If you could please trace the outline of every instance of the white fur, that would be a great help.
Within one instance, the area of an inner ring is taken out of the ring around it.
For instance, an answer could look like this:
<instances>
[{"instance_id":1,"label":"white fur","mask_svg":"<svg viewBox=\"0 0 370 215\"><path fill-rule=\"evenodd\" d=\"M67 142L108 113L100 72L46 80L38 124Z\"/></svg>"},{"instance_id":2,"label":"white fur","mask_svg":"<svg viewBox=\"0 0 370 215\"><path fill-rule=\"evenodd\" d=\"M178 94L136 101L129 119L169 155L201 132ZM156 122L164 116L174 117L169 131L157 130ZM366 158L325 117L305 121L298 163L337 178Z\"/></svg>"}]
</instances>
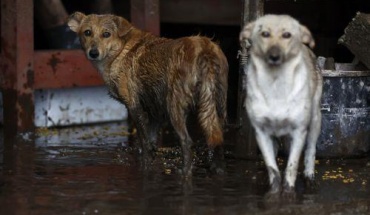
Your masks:
<instances>
[{"instance_id":1,"label":"white fur","mask_svg":"<svg viewBox=\"0 0 370 215\"><path fill-rule=\"evenodd\" d=\"M301 32L299 23L291 17L282 16L269 15L245 27L241 33L241 40L250 40L252 45L250 52L250 60L246 72L246 86L247 94L245 102L246 109L252 124L256 131L256 138L260 149L267 167L276 171L280 179L279 169L276 162L274 144L272 137L290 136L291 140L291 147L285 174L285 181L290 188L294 188L296 179L299 160L307 139L307 148L305 152L305 168L304 175L310 179L314 179L314 165L317 139L320 132L321 121L320 104L322 85L322 78L313 65L312 55L308 49L298 37ZM294 49L294 56L286 59L279 65L272 66L266 59L266 56L268 48L276 45L282 48L284 53L288 53ZM280 36L281 28L292 33L293 46L286 43L285 39ZM271 30L272 37L260 39L260 32L265 28ZM272 184L276 176L269 170L269 175L270 183ZM310 41L312 45L315 41Z\"/></svg>"}]
</instances>

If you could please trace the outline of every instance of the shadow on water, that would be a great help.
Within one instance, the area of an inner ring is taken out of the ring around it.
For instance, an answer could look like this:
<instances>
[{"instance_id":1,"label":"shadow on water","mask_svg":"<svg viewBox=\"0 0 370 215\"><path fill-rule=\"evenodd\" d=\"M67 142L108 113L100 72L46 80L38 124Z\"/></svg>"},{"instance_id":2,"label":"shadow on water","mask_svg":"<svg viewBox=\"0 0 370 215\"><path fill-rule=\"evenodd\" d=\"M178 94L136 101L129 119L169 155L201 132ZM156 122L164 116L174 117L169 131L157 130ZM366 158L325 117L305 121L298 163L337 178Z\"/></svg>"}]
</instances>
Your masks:
<instances>
[{"instance_id":1,"label":"shadow on water","mask_svg":"<svg viewBox=\"0 0 370 215\"><path fill-rule=\"evenodd\" d=\"M1 138L0 169L0 202L1 214L218 214L370 214L370 191L368 183L370 172L370 162L369 158L340 160L318 160L316 177L319 184L316 191L307 191L299 178L297 184L298 200L293 203L268 204L264 202L263 195L268 189L266 172L263 162L259 160L248 161L233 159L230 155L226 160L226 174L222 176L210 175L202 159L202 149L196 150L194 174L192 180L184 181L179 173L181 153L178 147L160 147L155 160L149 170L142 170L139 161L132 149L127 143L127 127L125 123L57 129L39 129L35 140L29 139L26 134L21 138L10 140Z\"/></svg>"}]
</instances>

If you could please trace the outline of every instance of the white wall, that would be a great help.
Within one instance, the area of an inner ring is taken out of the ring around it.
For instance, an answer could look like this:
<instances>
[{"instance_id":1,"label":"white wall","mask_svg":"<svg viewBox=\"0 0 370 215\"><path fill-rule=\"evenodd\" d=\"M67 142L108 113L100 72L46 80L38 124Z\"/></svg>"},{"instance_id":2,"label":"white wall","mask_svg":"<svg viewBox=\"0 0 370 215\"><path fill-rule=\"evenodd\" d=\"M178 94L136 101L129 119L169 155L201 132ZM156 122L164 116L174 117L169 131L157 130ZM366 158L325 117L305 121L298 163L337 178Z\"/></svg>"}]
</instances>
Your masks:
<instances>
[{"instance_id":1,"label":"white wall","mask_svg":"<svg viewBox=\"0 0 370 215\"><path fill-rule=\"evenodd\" d=\"M87 88L77 88L59 89L41 90L35 91L35 125L39 127L62 126L80 124L104 122L122 120L127 119L127 111L124 105L113 99L109 96L106 87L89 87Z\"/></svg>"}]
</instances>

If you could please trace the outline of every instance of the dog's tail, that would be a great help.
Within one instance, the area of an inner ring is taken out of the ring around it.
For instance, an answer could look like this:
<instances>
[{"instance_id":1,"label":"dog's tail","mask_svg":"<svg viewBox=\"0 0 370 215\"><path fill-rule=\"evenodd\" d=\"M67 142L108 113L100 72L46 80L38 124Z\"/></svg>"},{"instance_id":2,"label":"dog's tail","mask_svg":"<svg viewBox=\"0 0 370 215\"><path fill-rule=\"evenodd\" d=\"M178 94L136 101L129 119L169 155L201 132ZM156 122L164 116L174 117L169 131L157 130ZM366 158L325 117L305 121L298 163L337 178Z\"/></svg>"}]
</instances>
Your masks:
<instances>
[{"instance_id":1,"label":"dog's tail","mask_svg":"<svg viewBox=\"0 0 370 215\"><path fill-rule=\"evenodd\" d=\"M226 110L227 88L228 64L226 58L220 48L212 43L214 52L209 52L210 49L206 49L199 55L198 64L201 76L201 80L198 101L198 119L207 139L208 146L215 147L223 143L223 127L226 122Z\"/></svg>"}]
</instances>

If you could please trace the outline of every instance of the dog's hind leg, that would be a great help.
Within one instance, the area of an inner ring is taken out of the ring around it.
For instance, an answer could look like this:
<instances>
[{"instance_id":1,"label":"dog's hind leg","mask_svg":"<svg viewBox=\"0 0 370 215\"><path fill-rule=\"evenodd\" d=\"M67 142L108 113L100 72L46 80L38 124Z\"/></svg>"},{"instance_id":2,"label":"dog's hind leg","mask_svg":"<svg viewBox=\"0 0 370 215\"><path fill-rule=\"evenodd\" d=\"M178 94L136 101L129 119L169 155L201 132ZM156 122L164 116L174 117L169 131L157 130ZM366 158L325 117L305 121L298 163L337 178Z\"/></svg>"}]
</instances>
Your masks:
<instances>
[{"instance_id":1,"label":"dog's hind leg","mask_svg":"<svg viewBox=\"0 0 370 215\"><path fill-rule=\"evenodd\" d=\"M172 98L170 103L169 101L169 111L170 119L174 129L178 135L179 137L182 151L183 159L183 174L185 178L191 178L192 176L192 156L191 147L193 142L188 132L186 125L187 118L187 114L183 107L179 103L179 101L175 99L173 101Z\"/></svg>"},{"instance_id":2,"label":"dog's hind leg","mask_svg":"<svg viewBox=\"0 0 370 215\"><path fill-rule=\"evenodd\" d=\"M318 73L317 78L318 82L313 100L312 113L312 118L310 124L308 128L307 141L307 147L305 151L304 163L305 167L304 172L304 176L306 180L306 183L312 187L316 186L314 179L315 169L316 147L317 141L321 131L321 122L322 118L321 111L321 107L322 85L322 80L323 82L322 76ZM319 73L319 71L315 72Z\"/></svg>"},{"instance_id":3,"label":"dog's hind leg","mask_svg":"<svg viewBox=\"0 0 370 215\"><path fill-rule=\"evenodd\" d=\"M320 134L321 128L321 113L319 109L317 108L318 110L314 116L309 127L309 130L307 136L307 147L305 151L304 164L305 165L304 174L306 181L309 185L314 185L315 164L316 152L316 146L317 140Z\"/></svg>"},{"instance_id":4,"label":"dog's hind leg","mask_svg":"<svg viewBox=\"0 0 370 215\"><path fill-rule=\"evenodd\" d=\"M198 113L198 120L204 132L207 139L207 144L209 149L209 153L208 160L210 163L210 168L211 172L222 175L224 172L224 161L223 138L223 132L222 127L224 120L217 112L216 102L216 98L210 93L204 93L199 96Z\"/></svg>"},{"instance_id":5,"label":"dog's hind leg","mask_svg":"<svg viewBox=\"0 0 370 215\"><path fill-rule=\"evenodd\" d=\"M223 146L217 146L213 148L209 148L208 161L210 164L210 171L218 175L223 175L225 171L224 151L224 150Z\"/></svg>"},{"instance_id":6,"label":"dog's hind leg","mask_svg":"<svg viewBox=\"0 0 370 215\"><path fill-rule=\"evenodd\" d=\"M279 199L280 195L281 187L281 177L277 164L275 156L274 143L272 139L269 135L264 133L260 128L256 127L256 137L259 148L261 152L268 172L269 178L270 189L268 193L266 195L267 200L271 201L275 201Z\"/></svg>"},{"instance_id":7,"label":"dog's hind leg","mask_svg":"<svg viewBox=\"0 0 370 215\"><path fill-rule=\"evenodd\" d=\"M214 60L217 58L205 54L199 64L199 68L202 72L203 76L199 89L198 100L198 121L206 137L209 150L208 160L210 164L210 168L211 172L222 175L225 168L223 144L223 129L226 119L226 108L227 86L227 72L224 72L219 62Z\"/></svg>"}]
</instances>

